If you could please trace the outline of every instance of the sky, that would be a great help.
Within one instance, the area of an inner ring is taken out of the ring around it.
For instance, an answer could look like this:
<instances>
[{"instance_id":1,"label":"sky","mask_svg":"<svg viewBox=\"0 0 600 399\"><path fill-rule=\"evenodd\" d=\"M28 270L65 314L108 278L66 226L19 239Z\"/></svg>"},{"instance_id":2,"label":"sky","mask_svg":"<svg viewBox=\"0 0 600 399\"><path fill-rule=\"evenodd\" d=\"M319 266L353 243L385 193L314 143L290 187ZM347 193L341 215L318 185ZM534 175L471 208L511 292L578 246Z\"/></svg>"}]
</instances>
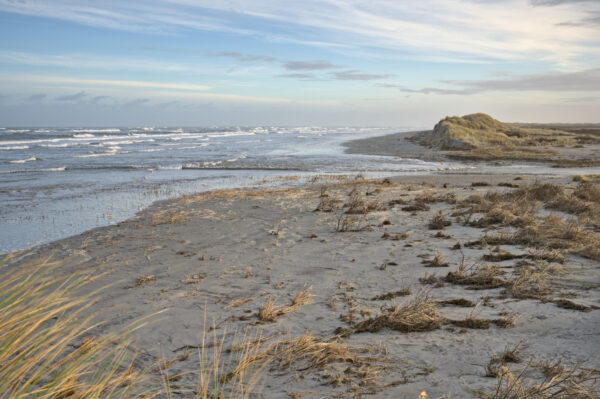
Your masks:
<instances>
[{"instance_id":1,"label":"sky","mask_svg":"<svg viewBox=\"0 0 600 399\"><path fill-rule=\"evenodd\" d=\"M197 0L0 0L0 126L227 126L240 125L431 126L443 116L485 112L503 121L544 122L600 122L600 0Z\"/></svg>"}]
</instances>

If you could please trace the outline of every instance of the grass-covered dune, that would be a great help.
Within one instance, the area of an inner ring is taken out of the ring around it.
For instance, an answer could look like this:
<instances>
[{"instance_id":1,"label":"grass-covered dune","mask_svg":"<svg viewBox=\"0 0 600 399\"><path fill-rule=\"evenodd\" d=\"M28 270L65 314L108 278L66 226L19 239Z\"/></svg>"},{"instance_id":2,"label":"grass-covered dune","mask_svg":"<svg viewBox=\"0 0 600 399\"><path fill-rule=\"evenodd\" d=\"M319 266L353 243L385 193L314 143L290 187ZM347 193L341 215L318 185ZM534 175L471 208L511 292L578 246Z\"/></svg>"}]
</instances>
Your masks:
<instances>
[{"instance_id":1,"label":"grass-covered dune","mask_svg":"<svg viewBox=\"0 0 600 399\"><path fill-rule=\"evenodd\" d=\"M432 131L422 133L414 138L420 144L446 151L450 151L449 155L460 158L481 159L508 159L545 160L550 159L557 162L560 149L565 148L581 147L585 144L600 144L600 128L592 124L590 129L583 129L577 125L545 125L506 123L499 121L484 113L477 113L463 116L448 116L437 123Z\"/></svg>"}]
</instances>

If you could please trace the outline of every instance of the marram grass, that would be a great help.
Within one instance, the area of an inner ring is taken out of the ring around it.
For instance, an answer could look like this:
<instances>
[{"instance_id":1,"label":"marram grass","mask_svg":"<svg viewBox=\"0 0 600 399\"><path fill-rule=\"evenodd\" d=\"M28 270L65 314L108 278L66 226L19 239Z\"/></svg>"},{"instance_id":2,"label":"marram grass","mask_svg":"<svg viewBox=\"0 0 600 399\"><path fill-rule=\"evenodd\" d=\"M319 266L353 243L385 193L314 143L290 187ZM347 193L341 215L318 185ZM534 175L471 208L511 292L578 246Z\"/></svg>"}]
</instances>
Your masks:
<instances>
[{"instance_id":1,"label":"marram grass","mask_svg":"<svg viewBox=\"0 0 600 399\"><path fill-rule=\"evenodd\" d=\"M142 372L133 370L133 356L129 348L128 335L145 324L144 318L128 326L125 331L95 337L92 333L98 325L93 323L94 315L89 312L89 306L98 295L98 291L76 296L75 293L98 277L83 271L60 277L55 276L56 268L61 265L46 258L15 268L6 266L3 260L0 265L0 399L17 398L126 398L142 396L144 390L139 383L143 378Z\"/></svg>"},{"instance_id":2,"label":"marram grass","mask_svg":"<svg viewBox=\"0 0 600 399\"><path fill-rule=\"evenodd\" d=\"M82 271L64 275L59 270L62 262L39 259L18 267L6 266L7 257L0 262L0 399L32 398L39 399L65 399L170 398L182 395L196 399L247 398L256 386L261 368L231 372L261 349L261 340L245 335L235 350L224 350L224 340L214 337L213 342L208 342L205 330L201 335L201 341L197 348L198 368L184 373L198 376L193 386L174 386L171 382L181 376L169 374L169 361L162 360L146 367L134 366L135 355L130 346L132 334L159 313L150 314L139 319L116 332L96 335L100 324L93 322L97 313L91 312L90 305L99 300L103 288L81 295L81 291L103 275ZM221 356L228 351L228 357Z\"/></svg>"}]
</instances>

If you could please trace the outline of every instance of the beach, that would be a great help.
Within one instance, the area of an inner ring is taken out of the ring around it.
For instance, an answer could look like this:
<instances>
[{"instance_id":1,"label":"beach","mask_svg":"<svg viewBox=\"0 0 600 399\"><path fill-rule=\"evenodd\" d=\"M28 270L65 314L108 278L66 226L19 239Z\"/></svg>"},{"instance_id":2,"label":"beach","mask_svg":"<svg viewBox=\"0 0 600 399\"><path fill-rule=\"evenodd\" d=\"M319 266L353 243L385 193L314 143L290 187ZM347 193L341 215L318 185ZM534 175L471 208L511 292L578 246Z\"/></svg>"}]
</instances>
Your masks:
<instances>
[{"instance_id":1,"label":"beach","mask_svg":"<svg viewBox=\"0 0 600 399\"><path fill-rule=\"evenodd\" d=\"M170 386L172 397L186 397L184 387L194 385L203 333L216 338L229 362L235 344L250 339L263 354L254 361L259 375L251 397L290 398L352 397L417 398L425 391L428 398L491 396L508 371L527 367L533 381L544 381L552 364L599 369L600 323L600 277L597 229L593 217L560 204L559 200L574 199L594 210L594 187L573 181L573 175L593 174L594 168L555 169L543 164L471 163L469 168L379 178L314 174L303 184L287 187L226 189L201 192L153 204L130 219L9 255L3 268L19 268L51 259L58 274L90 269L101 276L82 289L86 292L103 287L100 299L85 310L101 323L92 333L99 335L115 330L149 314L163 312L133 334L132 352L137 353L136 367L144 368L166 359L169 376L178 376ZM391 155L437 162L448 161L440 152L407 141L408 133L349 142L348 152L370 155ZM572 230L571 235L562 234L566 225Z\"/></svg>"}]
</instances>

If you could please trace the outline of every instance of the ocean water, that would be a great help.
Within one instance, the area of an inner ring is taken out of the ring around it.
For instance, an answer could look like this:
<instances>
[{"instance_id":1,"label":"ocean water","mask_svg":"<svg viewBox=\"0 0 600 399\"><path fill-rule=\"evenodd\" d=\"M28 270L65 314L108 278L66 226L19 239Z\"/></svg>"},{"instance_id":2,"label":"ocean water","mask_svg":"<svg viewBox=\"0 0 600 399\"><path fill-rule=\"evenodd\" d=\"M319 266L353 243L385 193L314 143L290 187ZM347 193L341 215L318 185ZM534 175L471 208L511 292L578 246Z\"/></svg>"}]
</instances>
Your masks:
<instances>
[{"instance_id":1,"label":"ocean water","mask_svg":"<svg viewBox=\"0 0 600 399\"><path fill-rule=\"evenodd\" d=\"M134 128L44 128L26 129L0 128L0 253L26 248L79 233L95 227L111 224L126 219L153 202L204 190L265 184L277 185L298 183L315 174L350 174L361 173L367 176L383 176L401 173L417 173L457 167L456 165L390 157L345 154L341 145L344 141L416 129L412 128L237 127L221 128L172 128L138 127ZM281 179L282 176L298 176L297 180Z\"/></svg>"}]
</instances>

